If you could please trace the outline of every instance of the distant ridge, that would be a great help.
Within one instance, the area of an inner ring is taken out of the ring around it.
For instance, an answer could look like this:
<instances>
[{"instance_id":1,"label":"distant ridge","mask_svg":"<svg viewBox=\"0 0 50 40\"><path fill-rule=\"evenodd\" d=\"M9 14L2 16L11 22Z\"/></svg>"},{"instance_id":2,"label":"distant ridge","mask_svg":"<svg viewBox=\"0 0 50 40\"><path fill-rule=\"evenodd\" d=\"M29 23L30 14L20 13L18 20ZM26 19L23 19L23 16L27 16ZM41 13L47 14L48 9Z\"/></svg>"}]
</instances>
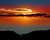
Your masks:
<instances>
[{"instance_id":1,"label":"distant ridge","mask_svg":"<svg viewBox=\"0 0 50 40\"><path fill-rule=\"evenodd\" d=\"M21 36L13 31L0 31L0 39L2 39L6 40L4 39L8 40L28 40L37 39L38 37L38 39L42 38L43 40L43 37L46 39L45 37L49 37L50 35L50 30L44 30L46 31L40 30L38 31L33 31L29 33L25 34L20 34L23 36ZM4 37L5 37L6 38L4 38Z\"/></svg>"},{"instance_id":2,"label":"distant ridge","mask_svg":"<svg viewBox=\"0 0 50 40\"><path fill-rule=\"evenodd\" d=\"M47 36L49 40L50 38L49 39L50 35L50 30L44 30L46 31L41 30L37 31L33 31L29 33L25 34L21 34L23 35L23 39L27 40L25 39L30 40L38 39L37 40L43 39L42 40L47 38Z\"/></svg>"},{"instance_id":3,"label":"distant ridge","mask_svg":"<svg viewBox=\"0 0 50 40\"><path fill-rule=\"evenodd\" d=\"M4 39L5 40L20 40L21 38L22 37L13 31L0 31L0 40Z\"/></svg>"}]
</instances>

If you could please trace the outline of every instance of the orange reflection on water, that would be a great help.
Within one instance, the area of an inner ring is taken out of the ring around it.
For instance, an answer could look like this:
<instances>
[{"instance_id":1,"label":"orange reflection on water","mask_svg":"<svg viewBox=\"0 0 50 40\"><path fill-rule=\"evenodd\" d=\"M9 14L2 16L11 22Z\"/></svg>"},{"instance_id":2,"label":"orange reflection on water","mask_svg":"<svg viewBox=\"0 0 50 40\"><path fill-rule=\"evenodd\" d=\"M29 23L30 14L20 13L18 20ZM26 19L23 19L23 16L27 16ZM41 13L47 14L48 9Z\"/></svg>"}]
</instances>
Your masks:
<instances>
[{"instance_id":1,"label":"orange reflection on water","mask_svg":"<svg viewBox=\"0 0 50 40\"><path fill-rule=\"evenodd\" d=\"M23 16L25 17L20 16L22 17L0 17L0 24L4 24L15 25L23 25L21 26L30 25L48 25L49 27L50 23L50 18L38 17L29 17Z\"/></svg>"}]
</instances>

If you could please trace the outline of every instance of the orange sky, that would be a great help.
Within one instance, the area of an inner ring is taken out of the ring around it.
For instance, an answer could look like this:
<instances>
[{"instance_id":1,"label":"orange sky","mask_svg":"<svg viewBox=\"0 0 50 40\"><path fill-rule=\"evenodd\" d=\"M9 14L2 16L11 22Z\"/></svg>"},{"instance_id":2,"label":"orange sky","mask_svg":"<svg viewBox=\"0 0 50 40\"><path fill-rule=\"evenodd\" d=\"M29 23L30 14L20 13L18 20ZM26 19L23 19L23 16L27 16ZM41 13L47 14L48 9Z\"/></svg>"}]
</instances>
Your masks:
<instances>
[{"instance_id":1,"label":"orange sky","mask_svg":"<svg viewBox=\"0 0 50 40\"><path fill-rule=\"evenodd\" d=\"M37 7L33 8L33 10L43 12L50 14L50 6L48 7Z\"/></svg>"},{"instance_id":2,"label":"orange sky","mask_svg":"<svg viewBox=\"0 0 50 40\"><path fill-rule=\"evenodd\" d=\"M41 18L35 17L1 17L0 15L0 24L9 24L22 25L50 25L50 18L43 18L39 17ZM45 12L49 14L50 14L50 6L45 7L43 6L44 7L40 6L34 7L36 6L32 7L29 7L30 8L35 12ZM6 8L5 6L4 8ZM0 8L1 8L1 7L0 6ZM17 7L16 6L16 8L17 8ZM28 8L28 7L27 7L27 8Z\"/></svg>"},{"instance_id":3,"label":"orange sky","mask_svg":"<svg viewBox=\"0 0 50 40\"><path fill-rule=\"evenodd\" d=\"M48 25L49 27L50 23L50 18L38 17L0 17L0 24L4 24L15 25L20 25L24 26L29 25Z\"/></svg>"},{"instance_id":4,"label":"orange sky","mask_svg":"<svg viewBox=\"0 0 50 40\"><path fill-rule=\"evenodd\" d=\"M29 8L36 12L45 12L49 14L50 14L50 6L33 6L29 5L31 6L0 6L0 8L13 8L24 7Z\"/></svg>"}]
</instances>

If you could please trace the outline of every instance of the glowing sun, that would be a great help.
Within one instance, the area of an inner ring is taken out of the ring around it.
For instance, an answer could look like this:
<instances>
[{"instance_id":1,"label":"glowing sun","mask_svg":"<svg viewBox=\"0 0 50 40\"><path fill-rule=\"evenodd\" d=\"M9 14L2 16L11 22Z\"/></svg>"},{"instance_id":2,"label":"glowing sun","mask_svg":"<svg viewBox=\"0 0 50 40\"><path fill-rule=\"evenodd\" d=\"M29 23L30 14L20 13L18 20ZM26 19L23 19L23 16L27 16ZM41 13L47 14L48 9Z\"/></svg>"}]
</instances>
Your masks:
<instances>
[{"instance_id":1,"label":"glowing sun","mask_svg":"<svg viewBox=\"0 0 50 40\"><path fill-rule=\"evenodd\" d=\"M19 14L28 15L33 13L32 10L33 9L23 8L16 8L15 10L17 14Z\"/></svg>"}]
</instances>

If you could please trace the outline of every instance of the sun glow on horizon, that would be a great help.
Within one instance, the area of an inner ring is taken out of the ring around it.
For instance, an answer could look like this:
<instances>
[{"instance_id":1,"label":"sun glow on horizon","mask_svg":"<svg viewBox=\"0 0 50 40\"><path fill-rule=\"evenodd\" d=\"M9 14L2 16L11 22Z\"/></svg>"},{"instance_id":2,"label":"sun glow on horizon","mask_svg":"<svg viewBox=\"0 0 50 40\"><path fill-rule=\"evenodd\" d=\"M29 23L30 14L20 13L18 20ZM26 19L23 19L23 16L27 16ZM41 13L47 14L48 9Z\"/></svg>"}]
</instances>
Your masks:
<instances>
[{"instance_id":1,"label":"sun glow on horizon","mask_svg":"<svg viewBox=\"0 0 50 40\"><path fill-rule=\"evenodd\" d=\"M12 8L8 9L1 8L0 10L0 14L1 12L4 13L10 13L11 15L11 13L16 15L19 14L27 15L34 14L38 13L29 8L14 8L10 9Z\"/></svg>"}]
</instances>

